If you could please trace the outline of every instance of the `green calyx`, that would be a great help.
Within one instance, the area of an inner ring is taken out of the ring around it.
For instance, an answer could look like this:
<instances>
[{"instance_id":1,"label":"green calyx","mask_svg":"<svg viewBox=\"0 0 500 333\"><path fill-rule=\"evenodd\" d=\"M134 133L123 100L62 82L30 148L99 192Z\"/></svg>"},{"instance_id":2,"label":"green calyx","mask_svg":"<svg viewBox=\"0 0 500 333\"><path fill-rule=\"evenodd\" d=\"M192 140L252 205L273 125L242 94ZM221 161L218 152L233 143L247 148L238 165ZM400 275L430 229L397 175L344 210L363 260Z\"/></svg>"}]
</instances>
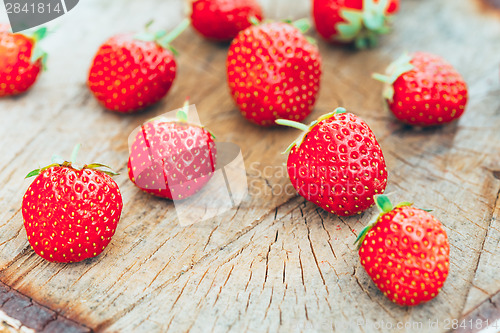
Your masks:
<instances>
[{"instance_id":1,"label":"green calyx","mask_svg":"<svg viewBox=\"0 0 500 333\"><path fill-rule=\"evenodd\" d=\"M374 198L375 203L378 208L380 213L366 225L363 229L358 235L358 236L353 244L357 244L357 249L359 249L363 243L364 239L368 233L378 222L385 214L391 212L393 209L405 206L410 206L414 203L406 202L402 202L398 204L394 207L391 202L389 198L385 195L375 195Z\"/></svg>"},{"instance_id":2,"label":"green calyx","mask_svg":"<svg viewBox=\"0 0 500 333\"><path fill-rule=\"evenodd\" d=\"M152 25L153 21L150 21L146 24L144 32L134 35L134 39L145 41L153 41L161 47L165 49L169 49L174 55L178 55L178 52L169 44L172 42L190 25L190 21L186 18L177 26L173 30L168 33L164 30L156 31L158 32L153 33L149 31L149 27Z\"/></svg>"},{"instance_id":3,"label":"green calyx","mask_svg":"<svg viewBox=\"0 0 500 333\"><path fill-rule=\"evenodd\" d=\"M282 153L284 154L290 152L294 146L300 146L302 143L306 135L310 132L312 128L320 122L324 120L328 119L337 114L341 114L347 112L345 108L339 107L334 110L333 112L323 115L316 120L312 122L308 125L297 122L291 120L283 119L277 119L275 122L279 125L287 126L301 130L302 134Z\"/></svg>"},{"instance_id":4,"label":"green calyx","mask_svg":"<svg viewBox=\"0 0 500 333\"><path fill-rule=\"evenodd\" d=\"M188 122L188 117L190 105L189 104L189 97L187 97L183 105L176 113L176 119L172 121L172 118L168 118L163 115L160 115L150 119L145 122L147 123L156 121L165 122L175 122L188 124L193 125L195 125Z\"/></svg>"},{"instance_id":5,"label":"green calyx","mask_svg":"<svg viewBox=\"0 0 500 333\"><path fill-rule=\"evenodd\" d=\"M28 37L32 38L34 42L34 46L31 55L31 62L34 63L38 61L39 60L41 60L43 68L46 69L47 55L47 53L40 47L39 42L47 36L48 30L46 27L41 27L33 32L30 36L29 34Z\"/></svg>"},{"instance_id":6,"label":"green calyx","mask_svg":"<svg viewBox=\"0 0 500 333\"><path fill-rule=\"evenodd\" d=\"M372 78L384 83L383 97L388 101L393 102L394 93L394 89L393 85L396 80L403 74L408 72L414 69L414 67L411 63L412 57L406 52L387 67L386 71L386 75L376 73L372 74Z\"/></svg>"},{"instance_id":7,"label":"green calyx","mask_svg":"<svg viewBox=\"0 0 500 333\"><path fill-rule=\"evenodd\" d=\"M70 161L64 161L64 159L58 155L54 155L52 158L52 163L49 165L42 168L36 169L27 174L25 178L29 178L38 175L49 168L57 166L64 167L72 168L78 170L88 169L92 169L97 170L110 176L120 175L114 171L108 166L103 164L97 163L93 163L79 167L76 163L76 159L81 146L79 143L73 150ZM108 170L102 170L102 168L106 169Z\"/></svg>"},{"instance_id":8,"label":"green calyx","mask_svg":"<svg viewBox=\"0 0 500 333\"><path fill-rule=\"evenodd\" d=\"M377 44L378 35L385 34L390 31L390 24L391 18L386 12L389 4L389 0L381 0L377 2L374 0L363 0L363 9L362 11L350 9L345 9L341 11L341 15L346 22L337 25L337 29L339 33L336 39L341 42L354 42L356 47L359 49L364 49L376 46Z\"/></svg>"},{"instance_id":9,"label":"green calyx","mask_svg":"<svg viewBox=\"0 0 500 333\"><path fill-rule=\"evenodd\" d=\"M190 105L189 104L189 97L187 97L183 105L183 107L178 110L176 114L176 120L169 119L161 115L148 120L146 123L149 122L157 121L162 122L175 122L183 124L187 124L191 126L196 126L202 128L208 132L214 140L217 137L207 128L206 127L195 124L189 122L189 117L188 117Z\"/></svg>"},{"instance_id":10,"label":"green calyx","mask_svg":"<svg viewBox=\"0 0 500 333\"><path fill-rule=\"evenodd\" d=\"M306 18L302 18L295 21L289 22L292 25L296 28L303 33L305 33L310 30L311 26L311 24L310 20Z\"/></svg>"},{"instance_id":11,"label":"green calyx","mask_svg":"<svg viewBox=\"0 0 500 333\"><path fill-rule=\"evenodd\" d=\"M256 26L260 25L261 24L261 20L260 22L255 16L250 16L249 19L248 19L251 24L251 25Z\"/></svg>"},{"instance_id":12,"label":"green calyx","mask_svg":"<svg viewBox=\"0 0 500 333\"><path fill-rule=\"evenodd\" d=\"M286 23L291 25L297 29L303 34L307 33L311 28L311 23L309 19L307 18L303 18L293 21L289 19L282 20L282 22ZM316 44L316 40L313 38L309 36L305 36L309 43Z\"/></svg>"},{"instance_id":13,"label":"green calyx","mask_svg":"<svg viewBox=\"0 0 500 333\"><path fill-rule=\"evenodd\" d=\"M295 21L288 20L284 20L284 22L290 24L296 28L303 34L307 33L310 29L311 27L311 23L309 19L307 18L303 18ZM317 45L317 41L312 37L308 36L304 36L307 41L311 44Z\"/></svg>"}]
</instances>

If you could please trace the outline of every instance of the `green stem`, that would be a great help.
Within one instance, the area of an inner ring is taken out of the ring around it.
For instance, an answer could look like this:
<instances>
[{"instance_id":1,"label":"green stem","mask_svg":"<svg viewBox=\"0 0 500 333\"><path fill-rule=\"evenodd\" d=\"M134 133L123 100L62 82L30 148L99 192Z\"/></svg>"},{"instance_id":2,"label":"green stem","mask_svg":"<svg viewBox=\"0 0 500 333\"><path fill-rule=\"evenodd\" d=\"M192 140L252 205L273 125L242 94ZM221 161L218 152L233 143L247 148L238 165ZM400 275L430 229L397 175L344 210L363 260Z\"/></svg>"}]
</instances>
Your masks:
<instances>
[{"instance_id":1,"label":"green stem","mask_svg":"<svg viewBox=\"0 0 500 333\"><path fill-rule=\"evenodd\" d=\"M54 154L51 159L51 161L52 163L61 164L64 162L64 158L59 155L55 154Z\"/></svg>"},{"instance_id":2,"label":"green stem","mask_svg":"<svg viewBox=\"0 0 500 333\"><path fill-rule=\"evenodd\" d=\"M314 125L315 123L328 119L337 114L342 114L347 112L347 110L346 109L342 107L338 107L332 112L325 114L318 118L316 122L311 123L310 127Z\"/></svg>"},{"instance_id":3,"label":"green stem","mask_svg":"<svg viewBox=\"0 0 500 333\"><path fill-rule=\"evenodd\" d=\"M42 39L46 37L48 31L46 27L42 27L38 29L31 35L31 38L35 41L31 56L31 62L34 63L41 59L42 63L44 69L46 69L47 54L40 46L38 42L42 40Z\"/></svg>"},{"instance_id":4,"label":"green stem","mask_svg":"<svg viewBox=\"0 0 500 333\"><path fill-rule=\"evenodd\" d=\"M177 26L160 40L157 41L162 44L161 45L165 44L169 44L179 36L190 24L190 20L186 18Z\"/></svg>"},{"instance_id":5,"label":"green stem","mask_svg":"<svg viewBox=\"0 0 500 333\"><path fill-rule=\"evenodd\" d=\"M149 20L147 23L146 23L144 27L145 31L148 31L151 26L154 22L154 19Z\"/></svg>"},{"instance_id":6,"label":"green stem","mask_svg":"<svg viewBox=\"0 0 500 333\"><path fill-rule=\"evenodd\" d=\"M181 122L187 122L188 120L189 102L189 97L187 97L182 108L178 110L178 111L176 115L177 119Z\"/></svg>"},{"instance_id":7,"label":"green stem","mask_svg":"<svg viewBox=\"0 0 500 333\"><path fill-rule=\"evenodd\" d=\"M354 243L357 247L358 251L361 246L362 246L364 239L368 233L377 223L381 217L385 214L389 212L394 208L389 198L385 195L375 195L374 200L377 206L380 211L380 213L371 220L361 231L358 235Z\"/></svg>"},{"instance_id":8,"label":"green stem","mask_svg":"<svg viewBox=\"0 0 500 333\"><path fill-rule=\"evenodd\" d=\"M38 29L32 34L32 38L37 42L43 39L47 34L47 29L46 27L42 27Z\"/></svg>"},{"instance_id":9,"label":"green stem","mask_svg":"<svg viewBox=\"0 0 500 333\"><path fill-rule=\"evenodd\" d=\"M383 216L393 210L393 209L405 206L410 206L413 204L409 202L402 202L394 207L393 206L389 198L385 195L374 195L374 201L380 211L378 215L369 222L362 230L358 235L357 239L355 240L354 244L357 244L357 250L361 247L364 239L368 233L378 222Z\"/></svg>"},{"instance_id":10,"label":"green stem","mask_svg":"<svg viewBox=\"0 0 500 333\"><path fill-rule=\"evenodd\" d=\"M372 76L372 78L381 82L386 83L391 83L390 80L391 80L388 76L381 74L377 73L373 73Z\"/></svg>"},{"instance_id":11,"label":"green stem","mask_svg":"<svg viewBox=\"0 0 500 333\"><path fill-rule=\"evenodd\" d=\"M303 33L305 33L311 28L311 24L308 18L303 18L292 22L292 24L293 26Z\"/></svg>"},{"instance_id":12,"label":"green stem","mask_svg":"<svg viewBox=\"0 0 500 333\"><path fill-rule=\"evenodd\" d=\"M28 178L39 175L39 174L48 169L55 166L66 167L78 170L89 169L93 169L104 173L110 176L120 175L114 171L108 166L103 164L97 163L93 163L86 165L82 166L76 166L76 159L81 146L81 144L77 144L74 148L72 152L70 162L66 161L58 155L53 155L52 160L52 164L49 165L42 168L36 169L30 172L25 178ZM109 170L102 170L99 168L105 168Z\"/></svg>"},{"instance_id":13,"label":"green stem","mask_svg":"<svg viewBox=\"0 0 500 333\"><path fill-rule=\"evenodd\" d=\"M81 148L81 144L77 144L74 148L72 152L70 161L72 164L76 164L76 160L80 149Z\"/></svg>"},{"instance_id":14,"label":"green stem","mask_svg":"<svg viewBox=\"0 0 500 333\"><path fill-rule=\"evenodd\" d=\"M29 173L25 176L25 179L35 176L39 175L40 173L40 169L35 169L37 170L34 170Z\"/></svg>"},{"instance_id":15,"label":"green stem","mask_svg":"<svg viewBox=\"0 0 500 333\"><path fill-rule=\"evenodd\" d=\"M249 16L249 22L254 26L256 26L260 24L261 23L255 16L251 16L250 18Z\"/></svg>"},{"instance_id":16,"label":"green stem","mask_svg":"<svg viewBox=\"0 0 500 333\"><path fill-rule=\"evenodd\" d=\"M374 200L377 206L382 213L386 213L391 211L392 209L393 211L393 206L389 198L385 195L375 195L374 198Z\"/></svg>"},{"instance_id":17,"label":"green stem","mask_svg":"<svg viewBox=\"0 0 500 333\"><path fill-rule=\"evenodd\" d=\"M86 165L82 168L85 169L92 169L100 171L108 175L113 176L119 175L119 173L118 173L113 170L108 166L100 163L93 163ZM99 168L105 168L109 170L102 170Z\"/></svg>"},{"instance_id":18,"label":"green stem","mask_svg":"<svg viewBox=\"0 0 500 333\"><path fill-rule=\"evenodd\" d=\"M301 123L290 120L282 119L277 119L275 122L280 125L286 126L298 129L303 131L307 131L309 128L309 126Z\"/></svg>"}]
</instances>

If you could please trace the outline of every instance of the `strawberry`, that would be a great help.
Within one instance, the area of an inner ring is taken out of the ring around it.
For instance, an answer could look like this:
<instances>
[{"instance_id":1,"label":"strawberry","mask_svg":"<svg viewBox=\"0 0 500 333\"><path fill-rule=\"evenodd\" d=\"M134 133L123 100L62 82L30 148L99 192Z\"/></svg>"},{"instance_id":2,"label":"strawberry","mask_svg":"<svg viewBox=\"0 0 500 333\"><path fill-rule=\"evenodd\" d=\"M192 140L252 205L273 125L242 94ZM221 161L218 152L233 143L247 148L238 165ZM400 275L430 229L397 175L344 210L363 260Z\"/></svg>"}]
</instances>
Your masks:
<instances>
[{"instance_id":1,"label":"strawberry","mask_svg":"<svg viewBox=\"0 0 500 333\"><path fill-rule=\"evenodd\" d=\"M209 39L217 41L230 41L242 30L250 26L250 19L261 21L263 16L260 6L256 0L196 0L192 2L192 8L191 19L192 25L200 34Z\"/></svg>"},{"instance_id":2,"label":"strawberry","mask_svg":"<svg viewBox=\"0 0 500 333\"><path fill-rule=\"evenodd\" d=\"M390 22L393 15L397 12L399 5L399 0L313 0L313 15L317 31L325 40L337 43L353 43L358 48L362 49L375 46L379 35L390 32Z\"/></svg>"},{"instance_id":3,"label":"strawberry","mask_svg":"<svg viewBox=\"0 0 500 333\"><path fill-rule=\"evenodd\" d=\"M400 120L410 125L427 126L444 124L459 118L464 112L468 97L467 86L460 74L448 63L438 56L422 52L418 52L411 55L405 54L389 66L386 71L387 75L373 74L374 78L385 83L384 96L392 113Z\"/></svg>"},{"instance_id":4,"label":"strawberry","mask_svg":"<svg viewBox=\"0 0 500 333\"><path fill-rule=\"evenodd\" d=\"M211 133L205 128L188 122L187 117L188 106L186 105L177 111L177 120L172 120L161 118L155 118L143 124L135 136L131 146L128 164L129 179L137 186L146 192L165 198L180 200L191 196L200 191L205 184L210 180L215 170L216 158L216 147Z\"/></svg>"},{"instance_id":5,"label":"strawberry","mask_svg":"<svg viewBox=\"0 0 500 333\"><path fill-rule=\"evenodd\" d=\"M359 253L361 264L380 290L392 301L403 306L412 306L431 300L439 293L448 275L449 269L449 244L446 232L441 224L436 218L426 211L413 207L411 203L401 203L394 208L388 198L382 195L374 198L381 212L374 221L364 228L358 237Z\"/></svg>"},{"instance_id":6,"label":"strawberry","mask_svg":"<svg viewBox=\"0 0 500 333\"><path fill-rule=\"evenodd\" d=\"M168 35L163 30L153 34L148 32L140 34L120 34L112 37L100 46L95 56L90 69L88 79L88 86L98 101L110 110L123 113L133 112L155 104L167 94L176 76L176 65L173 48L169 44L190 24L186 19Z\"/></svg>"},{"instance_id":7,"label":"strawberry","mask_svg":"<svg viewBox=\"0 0 500 333\"><path fill-rule=\"evenodd\" d=\"M32 171L27 177L37 176L24 195L22 206L22 212L29 243L34 251L43 258L49 261L62 263L77 262L99 255L106 247L114 234L121 215L123 205L119 187L109 175L113 172L98 170L105 165L95 163L78 167L72 162L66 162L52 164L44 168Z\"/></svg>"},{"instance_id":8,"label":"strawberry","mask_svg":"<svg viewBox=\"0 0 500 333\"><path fill-rule=\"evenodd\" d=\"M300 32L308 27L305 20L300 20L295 23L298 28L291 24L281 22L269 23L249 27L241 32L233 41L228 52L227 65L227 72L228 82L232 96L245 117L252 122L264 126L271 126L275 124L275 120L281 118L300 121L307 117L313 109L319 89L321 72L321 60L317 46L310 43Z\"/></svg>"},{"instance_id":9,"label":"strawberry","mask_svg":"<svg viewBox=\"0 0 500 333\"><path fill-rule=\"evenodd\" d=\"M30 36L17 33L14 34L9 31L9 26L4 24L0 24L0 97L17 95L25 92L34 84L42 70L47 56L39 47L39 41L45 37L47 30L46 28L41 28L37 30Z\"/></svg>"},{"instance_id":10,"label":"strawberry","mask_svg":"<svg viewBox=\"0 0 500 333\"><path fill-rule=\"evenodd\" d=\"M384 192L387 182L387 172L383 153L374 135L368 125L358 117L342 108L337 108L334 112L324 115L309 125L287 120L276 120L278 124L294 127L303 130L302 134L287 150L289 154L287 164L288 173L292 184L301 196L328 211L341 216L347 216L360 213L373 205L373 196Z\"/></svg>"}]
</instances>

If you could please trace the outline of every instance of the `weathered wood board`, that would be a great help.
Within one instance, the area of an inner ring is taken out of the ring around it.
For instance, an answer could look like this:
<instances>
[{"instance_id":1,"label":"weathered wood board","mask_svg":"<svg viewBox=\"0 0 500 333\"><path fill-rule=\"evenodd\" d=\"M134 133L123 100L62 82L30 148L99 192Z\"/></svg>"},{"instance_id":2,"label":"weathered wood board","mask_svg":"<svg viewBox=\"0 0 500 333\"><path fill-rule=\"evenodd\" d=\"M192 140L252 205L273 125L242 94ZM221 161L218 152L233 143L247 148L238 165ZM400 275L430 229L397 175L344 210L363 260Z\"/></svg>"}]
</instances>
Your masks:
<instances>
[{"instance_id":1,"label":"weathered wood board","mask_svg":"<svg viewBox=\"0 0 500 333\"><path fill-rule=\"evenodd\" d=\"M50 54L49 67L29 94L0 101L0 281L61 316L97 331L114 332L206 331L341 332L389 332L444 332L452 328L448 321L461 318L500 290L500 88L500 15L472 0L403 0L393 33L383 38L377 49L359 52L318 42L324 60L321 94L310 120L341 105L365 119L379 139L387 161L389 176L388 192L394 201L411 199L421 207L429 207L444 224L451 243L451 273L439 297L422 306L407 309L393 304L379 292L359 264L353 241L376 210L372 209L357 217L341 218L327 213L293 193L284 168L286 157L280 154L298 134L292 129L263 129L250 124L241 117L229 95L225 77L226 45L208 43L189 30L173 44L178 50L178 77L168 96L160 104L140 114L122 116L103 110L88 92L85 83L88 66L97 47L109 34L138 30L153 17L157 27L171 28L182 19L183 1L85 0L58 21L60 29L47 39L45 47ZM177 223L173 203L146 195L133 186L126 175L128 134L145 120L179 107L188 95L196 105L202 121L217 134L218 140L237 143L243 150L251 193L232 217L183 227ZM22 179L30 170L48 161L53 153L69 155L75 143L83 143L81 159L104 162L123 173L116 178L124 196L125 209L114 239L101 256L78 264L52 264L40 258L29 248L20 210L22 197L30 181ZM458 68L470 86L470 101L465 115L453 125L425 130L411 129L395 121L383 107L380 84L370 78L371 72L382 71L390 61L404 51L422 50L440 54ZM309 15L309 1L261 1L268 18L297 18ZM438 322L438 327L428 326L429 320Z\"/></svg>"}]
</instances>

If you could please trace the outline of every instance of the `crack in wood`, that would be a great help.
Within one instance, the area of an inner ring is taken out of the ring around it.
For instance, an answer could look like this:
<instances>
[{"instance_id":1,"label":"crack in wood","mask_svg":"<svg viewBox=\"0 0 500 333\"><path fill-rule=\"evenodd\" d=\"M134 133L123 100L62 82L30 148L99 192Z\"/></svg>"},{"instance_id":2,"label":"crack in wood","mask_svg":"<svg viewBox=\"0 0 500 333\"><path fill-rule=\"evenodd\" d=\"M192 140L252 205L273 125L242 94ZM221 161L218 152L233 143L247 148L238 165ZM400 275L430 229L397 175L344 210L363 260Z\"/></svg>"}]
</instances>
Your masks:
<instances>
[{"instance_id":1,"label":"crack in wood","mask_svg":"<svg viewBox=\"0 0 500 333\"><path fill-rule=\"evenodd\" d=\"M491 212L489 220L490 220L488 226L487 230L489 230L491 226L495 219L495 211L500 205L500 186L497 192L495 203ZM476 275L478 269L481 262L481 258L485 245L488 236L488 232L486 232L482 241L480 250L479 251L479 256L474 269L473 280ZM474 287L475 287L472 280L469 287L467 292L466 294L467 298L473 286ZM466 303L465 301L464 304L460 312L461 313L463 314ZM489 297L493 296L487 293L487 291L483 291Z\"/></svg>"},{"instance_id":2,"label":"crack in wood","mask_svg":"<svg viewBox=\"0 0 500 333\"><path fill-rule=\"evenodd\" d=\"M40 304L35 302L30 298L11 288L0 282L0 322L3 322L21 332L45 332L49 333L55 331L73 333L88 333L93 332L90 328L80 323L75 322L64 316Z\"/></svg>"}]
</instances>

